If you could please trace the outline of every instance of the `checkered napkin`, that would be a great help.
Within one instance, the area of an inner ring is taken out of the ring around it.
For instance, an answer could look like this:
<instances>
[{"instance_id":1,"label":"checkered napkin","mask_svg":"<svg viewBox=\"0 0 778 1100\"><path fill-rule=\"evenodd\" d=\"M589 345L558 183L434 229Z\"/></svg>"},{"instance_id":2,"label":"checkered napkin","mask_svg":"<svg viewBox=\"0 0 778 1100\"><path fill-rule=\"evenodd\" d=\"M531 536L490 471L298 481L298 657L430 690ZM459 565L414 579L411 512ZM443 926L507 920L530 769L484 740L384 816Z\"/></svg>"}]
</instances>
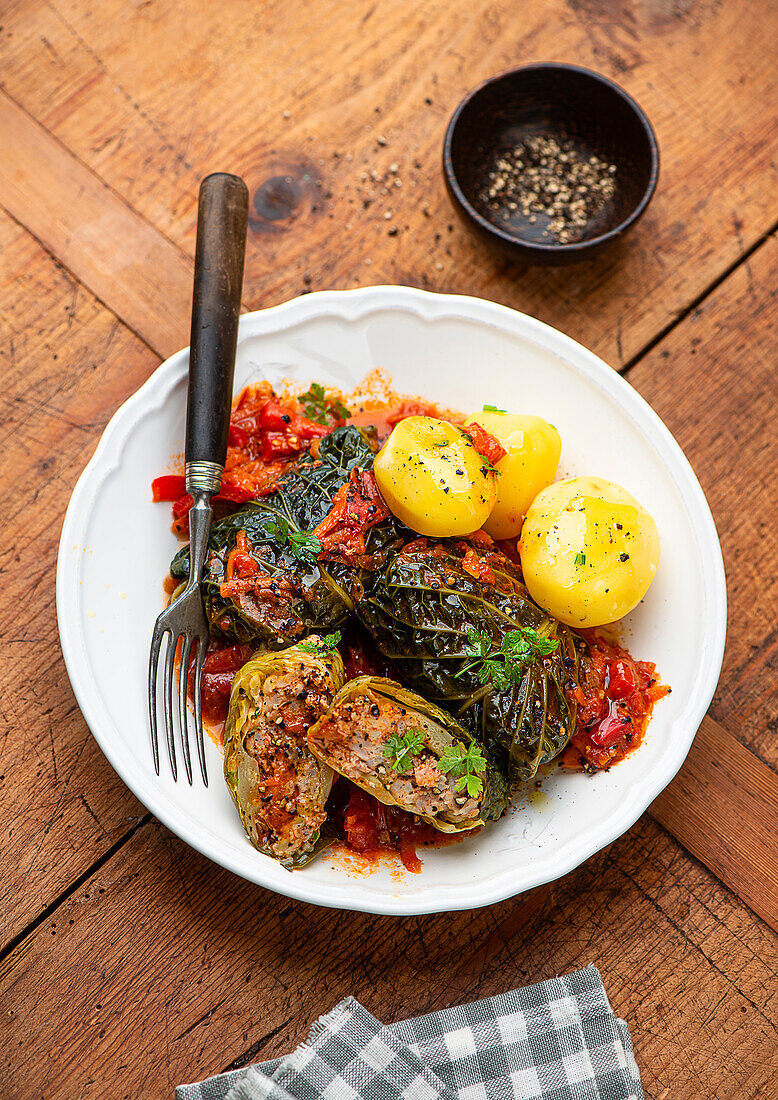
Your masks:
<instances>
[{"instance_id":1,"label":"checkered napkin","mask_svg":"<svg viewBox=\"0 0 778 1100\"><path fill-rule=\"evenodd\" d=\"M612 1014L597 968L590 966L567 977L552 979L518 991L384 1026L353 998L346 998L313 1025L307 1040L288 1056L176 1089L176 1100L644 1100L627 1025Z\"/></svg>"}]
</instances>

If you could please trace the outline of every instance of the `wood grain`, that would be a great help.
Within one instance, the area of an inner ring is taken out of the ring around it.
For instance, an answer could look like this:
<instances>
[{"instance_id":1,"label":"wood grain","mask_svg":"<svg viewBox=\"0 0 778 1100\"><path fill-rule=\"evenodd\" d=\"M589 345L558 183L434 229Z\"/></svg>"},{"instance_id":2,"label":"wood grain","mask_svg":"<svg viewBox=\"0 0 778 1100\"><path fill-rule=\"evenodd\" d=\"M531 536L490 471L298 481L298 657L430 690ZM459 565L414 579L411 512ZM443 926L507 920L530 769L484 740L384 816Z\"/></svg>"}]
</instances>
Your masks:
<instances>
[{"instance_id":1,"label":"wood grain","mask_svg":"<svg viewBox=\"0 0 778 1100\"><path fill-rule=\"evenodd\" d=\"M776 131L773 108L778 82L772 47L778 28L778 6L765 0L746 5L690 0L682 4L543 0L520 5L492 0L429 0L412 8L403 0L306 3L298 0L252 5L233 0L210 6L196 0L128 5L112 0L94 6L87 0L9 0L2 22L3 82L7 92L143 218L142 240L150 224L186 253L193 255L197 183L207 172L222 168L245 175L255 200L246 268L246 297L251 306L270 305L307 290L389 282L481 295L517 307L561 327L619 366L631 359L775 223ZM492 255L457 223L443 187L439 165L445 123L462 95L483 77L515 64L546 58L577 61L613 76L638 98L655 124L663 154L659 191L641 225L617 249L572 270L523 270ZM68 228L71 254L78 246L81 174L65 170L27 217L46 223L52 209ZM154 271L160 302L185 300L181 261L160 246ZM112 282L108 304L138 332L136 279ZM121 219L109 220L106 245L117 267L135 246Z\"/></svg>"},{"instance_id":2,"label":"wood grain","mask_svg":"<svg viewBox=\"0 0 778 1100\"><path fill-rule=\"evenodd\" d=\"M290 1049L316 1015L350 992L385 1020L483 996L595 961L614 1005L631 1027L648 1100L778 1098L778 949L776 901L778 559L773 521L776 468L776 242L770 238L631 370L628 377L663 416L689 455L711 502L724 547L730 601L728 646L719 692L683 770L631 832L559 883L483 911L399 920L315 909L260 891L213 866L147 818L101 757L76 708L56 646L52 579L60 524L70 491L111 412L149 375L158 358L187 343L197 185L214 168L245 175L254 199L245 296L253 308L313 289L393 282L482 295L524 309L568 331L620 367L630 362L776 224L775 5L574 0L428 0L412 9L400 0L262 4L103 0L6 0L0 22L0 203L17 222L0 214L0 336L3 548L0 557L3 868L0 895L0 1093L4 1099L168 1098L175 1083ZM657 127L663 158L660 188L644 222L617 250L571 271L522 270L490 255L455 222L438 171L444 123L460 96L479 79L509 65L545 57L574 60L612 75L638 97Z\"/></svg>"},{"instance_id":3,"label":"wood grain","mask_svg":"<svg viewBox=\"0 0 778 1100\"><path fill-rule=\"evenodd\" d=\"M649 813L778 933L778 776L713 720L706 718L697 734L689 755L676 779L652 804Z\"/></svg>"},{"instance_id":4,"label":"wood grain","mask_svg":"<svg viewBox=\"0 0 778 1100\"><path fill-rule=\"evenodd\" d=\"M15 155L0 158L0 204L18 221L22 223L93 295L113 309L120 305L122 321L163 358L188 344L193 262L141 217L33 119L0 90L0 133Z\"/></svg>"},{"instance_id":5,"label":"wood grain","mask_svg":"<svg viewBox=\"0 0 778 1100\"><path fill-rule=\"evenodd\" d=\"M2 758L0 788L3 809L2 872L0 879L0 946L17 933L136 824L145 812L108 765L86 727L69 686L58 644L54 600L54 573L61 522L72 487L114 407L139 386L156 365L154 356L19 227L0 215L0 314L5 320L0 345L3 384L0 388L0 510L4 519L0 557L0 714L2 718Z\"/></svg>"},{"instance_id":6,"label":"wood grain","mask_svg":"<svg viewBox=\"0 0 778 1100\"><path fill-rule=\"evenodd\" d=\"M694 468L709 501L721 541L728 585L728 634L722 674L711 715L778 771L778 539L776 535L775 487L778 480L778 308L778 241L773 236L673 332L628 374L629 380L656 410L679 441Z\"/></svg>"},{"instance_id":7,"label":"wood grain","mask_svg":"<svg viewBox=\"0 0 778 1100\"><path fill-rule=\"evenodd\" d=\"M349 993L386 1021L481 997L594 962L599 967L615 1010L630 1022L649 1100L739 1099L768 1096L778 1045L778 937L763 925L755 929L747 910L651 822L645 820L615 845L554 887L473 913L400 919L315 909L261 891L216 868L157 825L144 827L123 850L50 916L0 968L0 1085L3 1095L65 1100L116 1097L169 1098L174 1084L223 1069L250 1049L255 1060L289 1050L305 1033L310 1021ZM39 1011L41 988L57 1012Z\"/></svg>"}]
</instances>

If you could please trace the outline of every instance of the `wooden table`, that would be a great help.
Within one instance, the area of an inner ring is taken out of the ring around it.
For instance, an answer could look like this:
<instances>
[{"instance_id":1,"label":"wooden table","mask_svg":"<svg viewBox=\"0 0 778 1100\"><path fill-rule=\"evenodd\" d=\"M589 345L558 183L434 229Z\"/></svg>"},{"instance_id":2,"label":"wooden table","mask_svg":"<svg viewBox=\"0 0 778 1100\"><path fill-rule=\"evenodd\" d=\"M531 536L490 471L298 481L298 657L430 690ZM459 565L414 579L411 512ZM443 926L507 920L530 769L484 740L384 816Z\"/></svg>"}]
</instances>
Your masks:
<instances>
[{"instance_id":1,"label":"wooden table","mask_svg":"<svg viewBox=\"0 0 778 1100\"><path fill-rule=\"evenodd\" d=\"M351 992L386 1021L504 990L595 962L616 1010L629 1021L649 1100L778 1097L778 689L778 534L775 521L778 217L775 41L778 9L772 0L566 0L369 0L269 3L142 0L5 0L0 17L0 351L2 358L2 587L3 839L0 896L0 1095L6 1100L169 1097L174 1084L289 1050L317 1015ZM728 645L719 689L682 773L629 833L562 881L483 911L404 919L345 914L294 903L236 880L183 845L145 812L104 761L74 702L57 645L53 575L60 524L73 485L111 415L165 357L187 343L197 186L201 177L217 168L243 174L254 197L245 280L245 308L271 305L309 290L389 282L486 296L548 320L601 354L651 402L685 448L709 498L723 543L730 597ZM627 240L596 260L568 270L522 269L494 258L455 221L438 168L445 122L462 94L488 74L536 58L573 60L613 76L638 98L655 124L664 158L659 189L645 220ZM394 162L401 184L388 199L368 173L384 175Z\"/></svg>"}]
</instances>

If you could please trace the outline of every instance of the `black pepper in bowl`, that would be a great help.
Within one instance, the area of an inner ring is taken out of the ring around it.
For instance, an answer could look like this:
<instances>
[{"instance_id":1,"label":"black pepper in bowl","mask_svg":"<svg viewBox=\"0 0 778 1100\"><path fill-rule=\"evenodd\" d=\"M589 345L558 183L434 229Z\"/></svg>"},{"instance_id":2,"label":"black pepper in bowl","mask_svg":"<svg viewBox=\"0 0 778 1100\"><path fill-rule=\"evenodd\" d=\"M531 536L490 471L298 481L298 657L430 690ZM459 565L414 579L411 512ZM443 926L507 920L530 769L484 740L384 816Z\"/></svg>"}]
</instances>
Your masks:
<instances>
[{"instance_id":1,"label":"black pepper in bowl","mask_svg":"<svg viewBox=\"0 0 778 1100\"><path fill-rule=\"evenodd\" d=\"M523 263L562 264L588 258L625 233L643 214L657 186L659 156L655 135L643 111L625 91L603 76L570 64L546 63L526 66L492 78L466 96L452 116L446 134L443 153L445 179L451 199L466 224L484 240Z\"/></svg>"},{"instance_id":2,"label":"black pepper in bowl","mask_svg":"<svg viewBox=\"0 0 778 1100\"><path fill-rule=\"evenodd\" d=\"M616 166L594 155L585 158L577 151L572 141L558 141L554 136L534 135L525 138L516 145L494 154L485 173L486 181L481 190L481 202L491 212L496 223L510 226L515 216L520 215L532 225L541 222L541 234L563 244L579 239L594 215L600 213L616 191Z\"/></svg>"}]
</instances>

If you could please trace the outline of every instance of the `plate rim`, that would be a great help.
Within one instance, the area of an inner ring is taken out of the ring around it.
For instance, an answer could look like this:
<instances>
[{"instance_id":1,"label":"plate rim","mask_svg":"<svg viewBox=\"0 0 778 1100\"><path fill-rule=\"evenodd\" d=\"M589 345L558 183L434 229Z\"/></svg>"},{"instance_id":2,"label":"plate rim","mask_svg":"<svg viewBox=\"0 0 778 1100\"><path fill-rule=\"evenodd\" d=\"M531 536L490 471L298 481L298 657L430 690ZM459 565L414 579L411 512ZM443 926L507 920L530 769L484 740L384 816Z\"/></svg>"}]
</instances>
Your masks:
<instances>
[{"instance_id":1,"label":"plate rim","mask_svg":"<svg viewBox=\"0 0 778 1100\"><path fill-rule=\"evenodd\" d=\"M698 678L685 706L669 728L674 751L664 756L662 770L656 768L594 829L538 865L526 882L510 883L510 869L490 877L489 887L462 883L440 889L439 895L370 894L361 881L363 896L343 898L356 883L345 876L340 889L288 872L256 852L256 874L228 851L220 851L207 830L184 830L178 806L142 772L135 771L113 747L110 733L102 727L116 725L89 680L90 669L77 599L79 585L73 564L80 537L104 479L118 463L105 463L112 449L119 450L149 394L160 387L160 398L177 383L188 359L189 348L183 348L159 364L149 377L112 415L72 492L61 529L56 570L56 605L59 634L65 665L77 701L94 739L119 777L152 814L181 839L220 866L253 883L298 900L329 907L397 916L482 908L563 877L629 830L677 773L686 758L718 684L726 637L726 580L719 538L707 500L688 459L668 428L644 398L621 375L590 350L557 329L508 306L472 296L436 293L406 286L380 285L353 289L317 291L240 317L239 341L251 335L278 333L311 319L329 315L350 322L377 311L409 312L424 320L463 319L533 341L583 375L627 413L654 450L681 495L684 507L693 517L702 570L703 591L712 610L706 623L704 675Z\"/></svg>"}]
</instances>

